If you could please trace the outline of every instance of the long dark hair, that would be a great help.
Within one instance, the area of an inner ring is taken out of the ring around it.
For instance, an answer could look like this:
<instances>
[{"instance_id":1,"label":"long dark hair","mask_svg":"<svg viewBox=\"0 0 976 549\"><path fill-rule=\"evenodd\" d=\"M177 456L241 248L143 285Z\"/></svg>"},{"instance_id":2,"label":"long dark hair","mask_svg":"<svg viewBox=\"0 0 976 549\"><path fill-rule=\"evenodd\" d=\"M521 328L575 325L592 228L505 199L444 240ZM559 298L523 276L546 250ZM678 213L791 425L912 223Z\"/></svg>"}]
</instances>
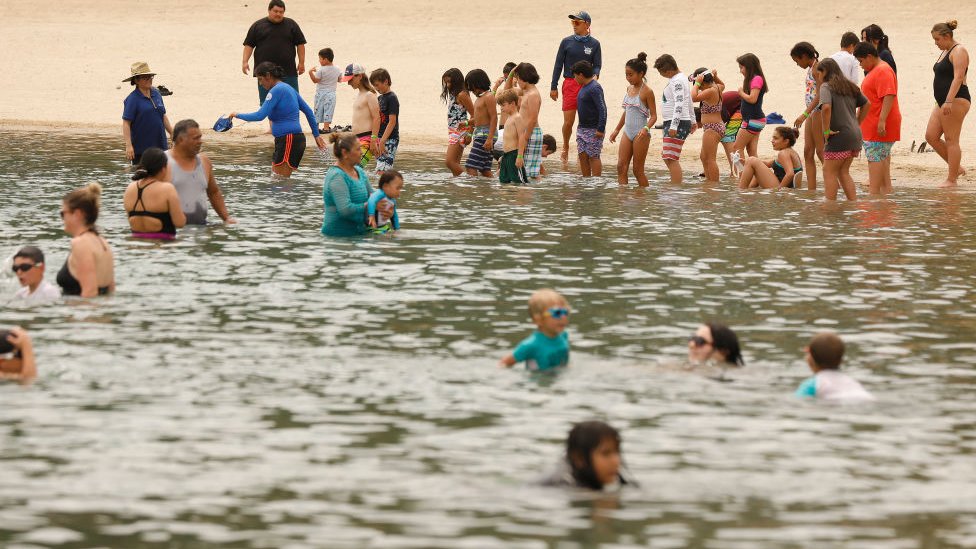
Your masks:
<instances>
[{"instance_id":1,"label":"long dark hair","mask_svg":"<svg viewBox=\"0 0 976 549\"><path fill-rule=\"evenodd\" d=\"M879 52L886 50L890 51L889 42L889 37L884 32L880 26L876 24L870 24L861 31L868 41L873 41L877 40L879 42L877 48Z\"/></svg>"},{"instance_id":2,"label":"long dark hair","mask_svg":"<svg viewBox=\"0 0 976 549\"><path fill-rule=\"evenodd\" d=\"M599 421L586 421L574 425L567 438L566 447L566 458L571 468L573 478L579 486L601 491L603 486L597 477L592 464L592 454L603 441L608 439L613 440L619 452L621 448L621 438L618 431L606 423ZM621 483L626 484L626 478L618 473Z\"/></svg>"},{"instance_id":3,"label":"long dark hair","mask_svg":"<svg viewBox=\"0 0 976 549\"><path fill-rule=\"evenodd\" d=\"M491 89L491 81L486 72L482 69L473 69L465 76L464 85L468 91L477 93L480 89L481 92L487 91Z\"/></svg>"},{"instance_id":4,"label":"long dark hair","mask_svg":"<svg viewBox=\"0 0 976 549\"><path fill-rule=\"evenodd\" d=\"M724 352L726 362L735 366L744 366L745 364L737 335L733 330L724 324L714 322L710 322L705 324L709 329L711 333L713 349Z\"/></svg>"},{"instance_id":5,"label":"long dark hair","mask_svg":"<svg viewBox=\"0 0 976 549\"><path fill-rule=\"evenodd\" d=\"M736 59L737 63L745 67L746 73L744 77L743 91L751 91L751 81L756 76L762 77L763 81L763 85L761 89L761 93L766 93L769 91L767 81L762 70L760 62L757 56L751 53L747 53L740 56Z\"/></svg>"},{"instance_id":6,"label":"long dark hair","mask_svg":"<svg viewBox=\"0 0 976 549\"><path fill-rule=\"evenodd\" d=\"M441 98L446 104L450 98L456 98L464 89L464 76L459 68L450 68L442 75L442 89ZM445 78L450 79L450 84L448 85L443 84Z\"/></svg>"},{"instance_id":7,"label":"long dark hair","mask_svg":"<svg viewBox=\"0 0 976 549\"><path fill-rule=\"evenodd\" d=\"M168 159L166 154L162 149L155 147L150 147L144 151L140 158L140 162L136 167L131 179L135 181L159 174L168 165Z\"/></svg>"},{"instance_id":8,"label":"long dark hair","mask_svg":"<svg viewBox=\"0 0 976 549\"><path fill-rule=\"evenodd\" d=\"M819 62L815 70L823 73L823 82L829 86L832 94L840 96L856 97L861 93L859 87L845 77L836 61L830 58L828 58Z\"/></svg>"},{"instance_id":9,"label":"long dark hair","mask_svg":"<svg viewBox=\"0 0 976 549\"><path fill-rule=\"evenodd\" d=\"M270 76L281 81L285 76L285 72L283 68L270 61L265 61L257 65L254 70L254 76Z\"/></svg>"}]
</instances>

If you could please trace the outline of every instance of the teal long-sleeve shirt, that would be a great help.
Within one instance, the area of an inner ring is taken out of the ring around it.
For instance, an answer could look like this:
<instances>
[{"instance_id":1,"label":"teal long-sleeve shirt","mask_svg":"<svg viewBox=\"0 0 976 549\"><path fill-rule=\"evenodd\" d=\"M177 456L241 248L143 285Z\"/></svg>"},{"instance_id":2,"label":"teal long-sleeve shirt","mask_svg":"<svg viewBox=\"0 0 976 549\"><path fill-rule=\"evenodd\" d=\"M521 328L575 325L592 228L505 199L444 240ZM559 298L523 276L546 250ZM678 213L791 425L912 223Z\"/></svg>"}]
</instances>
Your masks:
<instances>
[{"instance_id":1,"label":"teal long-sleeve shirt","mask_svg":"<svg viewBox=\"0 0 976 549\"><path fill-rule=\"evenodd\" d=\"M324 210L324 217L321 233L328 236L351 236L363 234L367 232L366 217L366 204L372 191L368 178L364 170L358 166L354 167L359 179L352 179L344 170L336 166L329 169L325 177L323 192Z\"/></svg>"}]
</instances>

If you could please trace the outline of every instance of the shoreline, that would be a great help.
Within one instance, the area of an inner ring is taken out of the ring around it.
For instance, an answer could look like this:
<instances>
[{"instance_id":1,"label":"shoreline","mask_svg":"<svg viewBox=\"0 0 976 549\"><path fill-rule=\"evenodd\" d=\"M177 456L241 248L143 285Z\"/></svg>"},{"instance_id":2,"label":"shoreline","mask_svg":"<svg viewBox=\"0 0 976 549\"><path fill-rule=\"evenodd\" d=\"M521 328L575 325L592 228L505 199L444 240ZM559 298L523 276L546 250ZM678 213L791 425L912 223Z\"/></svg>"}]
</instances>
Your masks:
<instances>
[{"instance_id":1,"label":"shoreline","mask_svg":"<svg viewBox=\"0 0 976 549\"><path fill-rule=\"evenodd\" d=\"M912 153L896 149L892 156L892 176L894 188L906 188L938 189L946 172L945 165L925 165L930 157L942 162L934 152ZM57 131L62 134L80 136L117 137L121 141L121 124L117 125L101 123L54 122L20 119L0 119L0 131L31 133ZM225 133L218 133L207 127L202 127L206 141L212 143L256 144L264 148L272 144L271 137L261 132L242 130L238 127ZM443 155L445 146L440 136L401 133L400 151L438 155ZM696 132L687 140L685 150L682 156L684 172L691 174L700 168L698 151L700 147L700 132ZM615 178L617 145L604 141L604 177ZM657 171L667 170L660 158L660 137L651 142L645 167ZM547 164L552 172L578 173L578 163L571 157L568 165L560 165L558 152L550 156ZM862 155L850 170L859 187L866 187L867 167ZM721 182L728 182L727 166L721 146L719 152L719 165L722 175ZM960 178L957 189L971 191L976 185L965 176ZM822 168L818 168L818 190L822 190ZM919 158L918 162L904 163L905 158ZM692 175L694 183L700 181ZM315 143L309 138L310 147Z\"/></svg>"}]
</instances>

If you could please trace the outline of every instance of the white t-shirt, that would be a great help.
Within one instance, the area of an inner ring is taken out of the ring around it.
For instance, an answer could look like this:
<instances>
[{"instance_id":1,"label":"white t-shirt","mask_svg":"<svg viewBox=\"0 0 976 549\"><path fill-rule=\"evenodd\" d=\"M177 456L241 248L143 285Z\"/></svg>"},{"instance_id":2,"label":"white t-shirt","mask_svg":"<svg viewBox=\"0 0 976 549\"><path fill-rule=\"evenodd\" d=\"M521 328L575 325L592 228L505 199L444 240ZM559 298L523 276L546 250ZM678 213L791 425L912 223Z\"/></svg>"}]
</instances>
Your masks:
<instances>
[{"instance_id":1,"label":"white t-shirt","mask_svg":"<svg viewBox=\"0 0 976 549\"><path fill-rule=\"evenodd\" d=\"M679 121L685 120L690 121L694 121L694 111L690 92L691 84L684 73L680 72L671 78L663 93L662 115L665 122L670 122L673 124L666 129L676 128Z\"/></svg>"},{"instance_id":2,"label":"white t-shirt","mask_svg":"<svg viewBox=\"0 0 976 549\"><path fill-rule=\"evenodd\" d=\"M841 50L831 55L830 58L836 61L845 77L855 84L859 85L862 70L858 61L853 55L845 50Z\"/></svg>"},{"instance_id":3,"label":"white t-shirt","mask_svg":"<svg viewBox=\"0 0 976 549\"><path fill-rule=\"evenodd\" d=\"M57 300L61 298L61 289L48 281L42 280L35 292L31 293L29 287L25 286L16 292L15 298L31 304L44 303Z\"/></svg>"},{"instance_id":4,"label":"white t-shirt","mask_svg":"<svg viewBox=\"0 0 976 549\"><path fill-rule=\"evenodd\" d=\"M857 400L874 400L874 398L859 382L839 371L828 369L819 371L815 376L816 382L816 397L821 399L830 400L856 401Z\"/></svg>"},{"instance_id":5,"label":"white t-shirt","mask_svg":"<svg viewBox=\"0 0 976 549\"><path fill-rule=\"evenodd\" d=\"M329 91L336 91L338 78L342 75L342 71L335 65L321 65L316 68L316 76L321 79L316 85L316 92Z\"/></svg>"}]
</instances>

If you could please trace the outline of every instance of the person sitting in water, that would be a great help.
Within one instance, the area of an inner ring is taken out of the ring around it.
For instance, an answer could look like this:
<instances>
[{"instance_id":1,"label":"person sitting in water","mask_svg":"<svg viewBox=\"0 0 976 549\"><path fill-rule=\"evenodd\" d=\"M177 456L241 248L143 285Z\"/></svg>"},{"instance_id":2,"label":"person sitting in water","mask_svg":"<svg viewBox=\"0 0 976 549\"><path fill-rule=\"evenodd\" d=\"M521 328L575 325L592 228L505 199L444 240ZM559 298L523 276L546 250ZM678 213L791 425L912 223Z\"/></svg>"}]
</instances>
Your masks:
<instances>
[{"instance_id":1,"label":"person sitting in water","mask_svg":"<svg viewBox=\"0 0 976 549\"><path fill-rule=\"evenodd\" d=\"M560 462L555 471L543 478L540 483L544 486L563 486L584 488L594 490L613 490L625 485L637 484L628 478L622 465L621 446L621 437L618 431L611 426L601 421L586 421L574 425L568 434L564 459Z\"/></svg>"},{"instance_id":2,"label":"person sitting in water","mask_svg":"<svg viewBox=\"0 0 976 549\"><path fill-rule=\"evenodd\" d=\"M396 201L400 196L404 183L402 176L397 170L385 170L378 182L378 189L371 194L367 202L368 224L372 232L383 233L393 230L399 230L399 222L396 205ZM392 216L387 215L383 212L378 210L377 206L382 200L392 204Z\"/></svg>"},{"instance_id":3,"label":"person sitting in water","mask_svg":"<svg viewBox=\"0 0 976 549\"><path fill-rule=\"evenodd\" d=\"M72 237L71 250L64 264L57 275L56 280L65 296L91 297L108 294L115 291L114 266L114 255L107 241L99 234L95 225L98 218L102 188L98 183L91 183L86 186L69 192L64 196L60 212L64 231Z\"/></svg>"},{"instance_id":4,"label":"person sitting in water","mask_svg":"<svg viewBox=\"0 0 976 549\"><path fill-rule=\"evenodd\" d=\"M16 252L13 258L13 265L12 270L17 277L22 287L15 295L15 299L29 303L42 303L56 300L61 297L61 292L58 287L44 279L45 267L44 253L38 248L33 246L25 246Z\"/></svg>"},{"instance_id":5,"label":"person sitting in water","mask_svg":"<svg viewBox=\"0 0 976 549\"><path fill-rule=\"evenodd\" d=\"M726 366L740 367L745 365L741 352L739 341L735 332L725 325L717 323L706 323L699 326L695 333L689 338L688 347L688 361L693 364L703 364L714 362Z\"/></svg>"},{"instance_id":6,"label":"person sitting in water","mask_svg":"<svg viewBox=\"0 0 976 549\"><path fill-rule=\"evenodd\" d=\"M796 397L830 400L874 400L874 398L859 382L839 371L845 350L844 344L840 337L834 333L824 332L814 336L804 350L806 361L814 375L803 381L795 392Z\"/></svg>"},{"instance_id":7,"label":"person sitting in water","mask_svg":"<svg viewBox=\"0 0 976 549\"><path fill-rule=\"evenodd\" d=\"M518 345L513 352L501 359L500 366L511 367L520 362L525 362L529 370L546 370L568 364L570 348L567 334L565 330L568 324L570 311L568 301L560 294L554 290L546 288L538 290L531 295L528 303L530 316L538 329Z\"/></svg>"},{"instance_id":8,"label":"person sitting in water","mask_svg":"<svg viewBox=\"0 0 976 549\"><path fill-rule=\"evenodd\" d=\"M175 237L177 228L185 226L186 220L180 202L180 198L173 184L169 182L171 173L169 168L166 152L154 147L145 151L129 185L123 195L123 200L133 237L148 239L171 240Z\"/></svg>"},{"instance_id":9,"label":"person sitting in water","mask_svg":"<svg viewBox=\"0 0 976 549\"><path fill-rule=\"evenodd\" d=\"M739 177L739 189L745 189L759 187L767 189L795 188L795 181L802 181L802 158L793 148L799 135L798 129L784 126L778 126L771 139L772 147L777 153L776 158L769 161L762 161L756 157L748 157Z\"/></svg>"},{"instance_id":10,"label":"person sitting in water","mask_svg":"<svg viewBox=\"0 0 976 549\"><path fill-rule=\"evenodd\" d=\"M9 330L0 330L0 379L12 379L27 382L35 378L37 374L35 359L31 339L28 333L21 328L16 327Z\"/></svg>"}]
</instances>

